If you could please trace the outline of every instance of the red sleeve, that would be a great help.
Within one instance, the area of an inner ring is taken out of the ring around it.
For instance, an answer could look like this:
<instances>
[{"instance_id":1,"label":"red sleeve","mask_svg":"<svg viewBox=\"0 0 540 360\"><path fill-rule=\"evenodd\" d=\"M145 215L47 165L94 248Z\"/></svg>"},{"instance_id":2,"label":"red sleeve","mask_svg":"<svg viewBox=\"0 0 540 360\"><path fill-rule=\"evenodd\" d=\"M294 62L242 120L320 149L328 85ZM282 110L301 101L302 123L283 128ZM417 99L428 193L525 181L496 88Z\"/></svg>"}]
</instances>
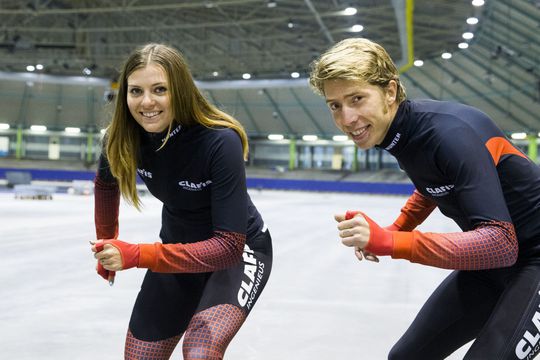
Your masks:
<instances>
[{"instance_id":1,"label":"red sleeve","mask_svg":"<svg viewBox=\"0 0 540 360\"><path fill-rule=\"evenodd\" d=\"M407 201L405 205L401 210L401 213L394 223L386 228L387 230L398 231L411 231L423 222L431 213L435 209L436 205L432 200L424 196L416 190L414 192Z\"/></svg>"},{"instance_id":2,"label":"red sleeve","mask_svg":"<svg viewBox=\"0 0 540 360\"><path fill-rule=\"evenodd\" d=\"M245 234L216 231L213 237L207 240L193 243L163 244L159 242L152 244L140 244L140 255L138 267L148 268L155 272L178 273L192 273L211 272L227 268L239 263L241 260L246 238Z\"/></svg>"},{"instance_id":3,"label":"red sleeve","mask_svg":"<svg viewBox=\"0 0 540 360\"><path fill-rule=\"evenodd\" d=\"M463 270L478 270L505 267L513 265L517 259L518 253L518 243L513 224L508 222L492 221L481 223L473 230L465 232L447 233L423 233L419 231L405 232L396 231L392 232L393 243L392 258L407 259L414 262L441 268Z\"/></svg>"},{"instance_id":4,"label":"red sleeve","mask_svg":"<svg viewBox=\"0 0 540 360\"><path fill-rule=\"evenodd\" d=\"M120 193L118 186L116 182L110 183L105 182L97 175L94 182L94 195L95 205L94 214L96 233L97 239L116 239L118 236L118 219L119 215Z\"/></svg>"}]
</instances>

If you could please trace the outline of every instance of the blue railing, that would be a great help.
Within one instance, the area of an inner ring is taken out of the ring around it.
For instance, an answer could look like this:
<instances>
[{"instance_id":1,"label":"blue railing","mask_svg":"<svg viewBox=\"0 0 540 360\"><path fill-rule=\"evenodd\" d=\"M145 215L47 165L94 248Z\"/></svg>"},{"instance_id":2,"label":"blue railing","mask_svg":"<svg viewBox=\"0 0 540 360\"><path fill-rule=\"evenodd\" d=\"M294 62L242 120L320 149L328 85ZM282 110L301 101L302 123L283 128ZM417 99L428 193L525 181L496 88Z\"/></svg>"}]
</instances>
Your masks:
<instances>
[{"instance_id":1,"label":"blue railing","mask_svg":"<svg viewBox=\"0 0 540 360\"><path fill-rule=\"evenodd\" d=\"M311 191L334 192L366 193L377 194L410 195L414 189L413 185L409 183L355 182L316 180L283 179L261 178L251 178L247 177L247 188L262 189L289 190ZM0 178L6 178L5 173L9 171L30 172L32 180L51 181L93 180L95 176L95 171L58 170L56 169L32 169L10 168L0 168Z\"/></svg>"}]
</instances>

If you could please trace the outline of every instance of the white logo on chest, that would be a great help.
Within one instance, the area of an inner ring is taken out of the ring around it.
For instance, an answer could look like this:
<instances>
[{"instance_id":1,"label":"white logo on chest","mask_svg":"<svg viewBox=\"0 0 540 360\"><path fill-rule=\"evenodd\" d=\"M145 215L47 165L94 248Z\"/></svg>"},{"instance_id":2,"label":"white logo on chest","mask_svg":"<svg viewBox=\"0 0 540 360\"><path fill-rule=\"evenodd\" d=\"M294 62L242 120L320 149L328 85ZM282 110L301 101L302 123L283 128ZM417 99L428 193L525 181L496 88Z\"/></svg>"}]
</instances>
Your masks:
<instances>
[{"instance_id":1,"label":"white logo on chest","mask_svg":"<svg viewBox=\"0 0 540 360\"><path fill-rule=\"evenodd\" d=\"M178 184L182 189L190 191L200 191L202 190L212 183L212 181L211 180L207 180L202 182L195 183L187 180L182 180L178 182Z\"/></svg>"},{"instance_id":2,"label":"white logo on chest","mask_svg":"<svg viewBox=\"0 0 540 360\"><path fill-rule=\"evenodd\" d=\"M437 197L442 196L448 195L451 190L456 186L452 184L449 185L445 185L437 187L426 187L426 191L433 196Z\"/></svg>"}]
</instances>

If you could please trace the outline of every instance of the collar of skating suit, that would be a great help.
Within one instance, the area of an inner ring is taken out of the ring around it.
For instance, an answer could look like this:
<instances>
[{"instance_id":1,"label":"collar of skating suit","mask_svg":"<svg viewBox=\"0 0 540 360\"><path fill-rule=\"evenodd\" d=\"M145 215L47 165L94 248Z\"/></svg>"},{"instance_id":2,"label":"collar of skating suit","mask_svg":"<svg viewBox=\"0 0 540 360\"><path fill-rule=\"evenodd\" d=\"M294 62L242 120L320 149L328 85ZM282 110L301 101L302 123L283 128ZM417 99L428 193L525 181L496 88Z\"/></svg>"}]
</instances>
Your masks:
<instances>
[{"instance_id":1,"label":"collar of skating suit","mask_svg":"<svg viewBox=\"0 0 540 360\"><path fill-rule=\"evenodd\" d=\"M404 100L399 106L395 116L383 141L375 147L386 150L396 157L399 154L406 144L408 131L407 126L407 118L409 117L410 109L410 103L408 100Z\"/></svg>"},{"instance_id":2,"label":"collar of skating suit","mask_svg":"<svg viewBox=\"0 0 540 360\"><path fill-rule=\"evenodd\" d=\"M165 131L158 133L154 133L144 132L144 137L148 142L151 146L156 147L156 149L162 146L163 142L166 140L168 131L166 129ZM173 138L181 133L183 128L181 124L178 125L172 128L168 136L169 137L168 141L171 141L172 139Z\"/></svg>"}]
</instances>

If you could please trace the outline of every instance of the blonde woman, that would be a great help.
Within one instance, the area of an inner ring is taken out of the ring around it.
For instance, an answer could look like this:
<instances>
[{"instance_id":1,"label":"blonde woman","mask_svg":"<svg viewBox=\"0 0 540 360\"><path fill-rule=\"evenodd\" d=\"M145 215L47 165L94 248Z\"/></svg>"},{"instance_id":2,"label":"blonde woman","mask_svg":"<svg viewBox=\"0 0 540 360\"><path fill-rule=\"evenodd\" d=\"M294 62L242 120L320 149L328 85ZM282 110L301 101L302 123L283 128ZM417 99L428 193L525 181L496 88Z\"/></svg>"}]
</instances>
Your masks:
<instances>
[{"instance_id":1,"label":"blonde woman","mask_svg":"<svg viewBox=\"0 0 540 360\"><path fill-rule=\"evenodd\" d=\"M226 348L245 320L261 293L269 277L272 264L271 238L260 215L247 194L244 163L248 150L247 137L240 123L210 104L196 87L186 63L179 51L161 44L149 44L134 51L126 61L119 79L119 89L114 115L105 137L105 146L95 181L95 222L98 241L91 247L98 261L98 273L112 283L115 272L135 267L148 269L133 309L125 345L125 359L168 359L183 335L183 359L222 359ZM120 196L139 209L140 203L136 187L137 175L143 180L151 193L163 203L160 241L135 245L118 239L118 212Z\"/></svg>"}]
</instances>

